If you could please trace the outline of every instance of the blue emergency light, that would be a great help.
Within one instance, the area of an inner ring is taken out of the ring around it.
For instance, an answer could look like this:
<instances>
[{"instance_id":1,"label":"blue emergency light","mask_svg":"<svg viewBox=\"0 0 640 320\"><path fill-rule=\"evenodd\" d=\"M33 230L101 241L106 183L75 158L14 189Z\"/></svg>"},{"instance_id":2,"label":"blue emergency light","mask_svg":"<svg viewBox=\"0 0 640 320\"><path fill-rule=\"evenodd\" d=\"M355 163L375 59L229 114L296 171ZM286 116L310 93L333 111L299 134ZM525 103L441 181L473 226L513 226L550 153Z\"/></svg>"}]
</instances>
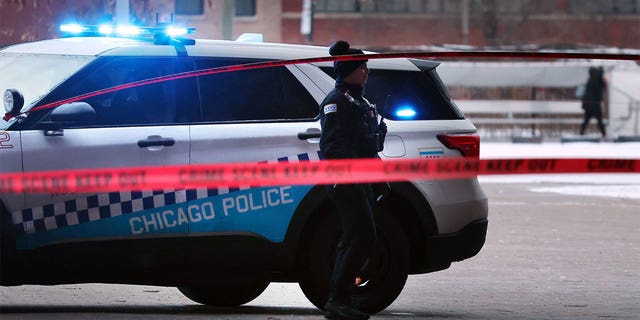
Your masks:
<instances>
[{"instance_id":1,"label":"blue emergency light","mask_svg":"<svg viewBox=\"0 0 640 320\"><path fill-rule=\"evenodd\" d=\"M412 106L400 106L395 112L395 116L402 119L412 119L418 114Z\"/></svg>"},{"instance_id":2,"label":"blue emergency light","mask_svg":"<svg viewBox=\"0 0 640 320\"><path fill-rule=\"evenodd\" d=\"M83 36L88 37L94 37L99 36L143 39L153 39L155 44L192 44L196 42L191 39L184 38L182 37L194 32L196 28L190 27L182 27L171 24L152 27L145 27L129 25L111 25L107 24L97 25L81 25L76 23L62 24L59 29L65 37Z\"/></svg>"},{"instance_id":3,"label":"blue emergency light","mask_svg":"<svg viewBox=\"0 0 640 320\"><path fill-rule=\"evenodd\" d=\"M165 29L165 32L168 36L173 37L178 37L186 35L193 32L190 32L188 28L180 27L170 26Z\"/></svg>"},{"instance_id":4,"label":"blue emergency light","mask_svg":"<svg viewBox=\"0 0 640 320\"><path fill-rule=\"evenodd\" d=\"M84 26L78 24L72 23L70 24L64 24L60 26L60 30L64 33L73 34L80 34L88 31L88 27Z\"/></svg>"},{"instance_id":5,"label":"blue emergency light","mask_svg":"<svg viewBox=\"0 0 640 320\"><path fill-rule=\"evenodd\" d=\"M106 36L113 34L114 30L112 26L110 25L100 25L98 28L98 32Z\"/></svg>"}]
</instances>

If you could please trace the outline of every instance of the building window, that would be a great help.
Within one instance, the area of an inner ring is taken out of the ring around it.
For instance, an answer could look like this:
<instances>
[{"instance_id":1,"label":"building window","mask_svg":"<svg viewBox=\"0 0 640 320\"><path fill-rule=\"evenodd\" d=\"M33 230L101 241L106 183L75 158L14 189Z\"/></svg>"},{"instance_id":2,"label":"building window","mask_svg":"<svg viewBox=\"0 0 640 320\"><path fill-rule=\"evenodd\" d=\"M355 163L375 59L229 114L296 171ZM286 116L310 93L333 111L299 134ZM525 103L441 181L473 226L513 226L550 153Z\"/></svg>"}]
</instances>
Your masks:
<instances>
[{"instance_id":1,"label":"building window","mask_svg":"<svg viewBox=\"0 0 640 320\"><path fill-rule=\"evenodd\" d=\"M572 0L570 3L570 9L573 14L601 14L605 15L610 14L636 14L640 13L640 0L600 0L584 1Z\"/></svg>"},{"instance_id":2,"label":"building window","mask_svg":"<svg viewBox=\"0 0 640 320\"><path fill-rule=\"evenodd\" d=\"M463 1L429 0L315 0L315 11L323 13L374 13L397 14L459 14L462 9ZM536 14L549 14L561 11L561 6L558 1L490 0L469 0L468 5L472 15L481 15L483 11L490 10L500 14L513 15ZM575 14L640 14L640 0L569 0L571 12Z\"/></svg>"},{"instance_id":3,"label":"building window","mask_svg":"<svg viewBox=\"0 0 640 320\"><path fill-rule=\"evenodd\" d=\"M439 13L443 11L444 7L444 0L396 0L392 1L378 0L317 0L315 8L316 12L337 13L352 13L356 12L369 13Z\"/></svg>"},{"instance_id":4,"label":"building window","mask_svg":"<svg viewBox=\"0 0 640 320\"><path fill-rule=\"evenodd\" d=\"M200 15L204 14L204 0L175 0L175 13L178 15Z\"/></svg>"},{"instance_id":5,"label":"building window","mask_svg":"<svg viewBox=\"0 0 640 320\"><path fill-rule=\"evenodd\" d=\"M254 0L235 0L235 15L238 16L255 16L256 14L256 1Z\"/></svg>"},{"instance_id":6,"label":"building window","mask_svg":"<svg viewBox=\"0 0 640 320\"><path fill-rule=\"evenodd\" d=\"M636 14L640 13L640 0L614 0L610 2L610 9L611 14Z\"/></svg>"}]
</instances>

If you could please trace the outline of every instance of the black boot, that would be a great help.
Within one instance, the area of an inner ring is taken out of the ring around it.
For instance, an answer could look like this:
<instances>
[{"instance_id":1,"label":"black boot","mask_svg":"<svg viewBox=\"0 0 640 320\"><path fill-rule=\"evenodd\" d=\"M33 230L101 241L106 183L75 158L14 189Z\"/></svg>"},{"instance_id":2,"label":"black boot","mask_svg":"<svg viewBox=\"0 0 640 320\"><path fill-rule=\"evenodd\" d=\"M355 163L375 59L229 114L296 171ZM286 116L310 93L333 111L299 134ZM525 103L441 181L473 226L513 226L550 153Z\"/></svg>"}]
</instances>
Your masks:
<instances>
[{"instance_id":1,"label":"black boot","mask_svg":"<svg viewBox=\"0 0 640 320\"><path fill-rule=\"evenodd\" d=\"M331 299L324 305L325 318L332 320L365 320L369 319L369 315L354 308L346 304Z\"/></svg>"}]
</instances>

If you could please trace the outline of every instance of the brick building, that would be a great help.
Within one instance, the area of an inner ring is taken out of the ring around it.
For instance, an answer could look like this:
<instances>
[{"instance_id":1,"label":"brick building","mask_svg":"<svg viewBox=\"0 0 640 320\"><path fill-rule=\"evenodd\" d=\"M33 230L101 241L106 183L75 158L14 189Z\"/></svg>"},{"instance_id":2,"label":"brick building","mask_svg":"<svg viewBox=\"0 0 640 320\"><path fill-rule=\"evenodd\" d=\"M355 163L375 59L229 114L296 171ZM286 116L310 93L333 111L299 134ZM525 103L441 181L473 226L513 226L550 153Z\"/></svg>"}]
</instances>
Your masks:
<instances>
[{"instance_id":1,"label":"brick building","mask_svg":"<svg viewBox=\"0 0 640 320\"><path fill-rule=\"evenodd\" d=\"M314 0L313 33L310 38L299 33L303 0L128 0L130 21L147 25L154 24L157 12L161 21L169 21L171 13L175 13L175 21L198 28L196 38L234 38L245 32L259 32L264 34L265 41L327 45L337 39L346 39L358 46L379 50L392 49L415 49L430 45L461 44L484 47L506 46L513 48L546 47L565 48L602 46L640 49L640 0L389 0ZM92 24L115 21L117 2L126 0L0 0L0 46L58 36L57 25L70 20Z\"/></svg>"},{"instance_id":2,"label":"brick building","mask_svg":"<svg viewBox=\"0 0 640 320\"><path fill-rule=\"evenodd\" d=\"M369 0L317 0L315 6L313 43L325 44L339 38L351 39L360 45L375 48L406 47L410 48L428 45L463 44L474 46L498 46L521 47L533 45L565 48L578 46L583 47L598 46L640 48L640 1L634 0L625 1L541 0L401 0L391 1ZM305 42L304 38L298 33L300 3L294 0L284 1L283 8L283 39L292 42Z\"/></svg>"}]
</instances>

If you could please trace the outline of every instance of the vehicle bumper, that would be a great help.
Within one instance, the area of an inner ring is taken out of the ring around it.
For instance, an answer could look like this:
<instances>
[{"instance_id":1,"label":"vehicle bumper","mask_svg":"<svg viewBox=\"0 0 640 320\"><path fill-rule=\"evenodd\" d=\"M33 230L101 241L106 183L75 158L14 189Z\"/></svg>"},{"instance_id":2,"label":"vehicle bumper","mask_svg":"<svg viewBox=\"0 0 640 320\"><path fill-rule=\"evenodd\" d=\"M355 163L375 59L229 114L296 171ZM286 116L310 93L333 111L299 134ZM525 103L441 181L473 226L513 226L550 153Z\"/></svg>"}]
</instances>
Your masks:
<instances>
[{"instance_id":1,"label":"vehicle bumper","mask_svg":"<svg viewBox=\"0 0 640 320\"><path fill-rule=\"evenodd\" d=\"M488 224L488 220L484 218L470 223L458 232L427 237L427 256L426 263L412 273L424 273L431 272L448 268L452 262L459 261L475 256L481 249L485 242Z\"/></svg>"},{"instance_id":2,"label":"vehicle bumper","mask_svg":"<svg viewBox=\"0 0 640 320\"><path fill-rule=\"evenodd\" d=\"M415 183L418 189L421 190L428 202L435 220L437 229L435 233L431 233L428 235L438 235L454 233L458 232L468 225L470 222L488 218L488 200L487 196L482 189L476 178L471 178L467 179L458 179L419 181ZM424 224L423 228L428 231L430 226ZM432 223L432 221L424 221L424 223Z\"/></svg>"}]
</instances>

